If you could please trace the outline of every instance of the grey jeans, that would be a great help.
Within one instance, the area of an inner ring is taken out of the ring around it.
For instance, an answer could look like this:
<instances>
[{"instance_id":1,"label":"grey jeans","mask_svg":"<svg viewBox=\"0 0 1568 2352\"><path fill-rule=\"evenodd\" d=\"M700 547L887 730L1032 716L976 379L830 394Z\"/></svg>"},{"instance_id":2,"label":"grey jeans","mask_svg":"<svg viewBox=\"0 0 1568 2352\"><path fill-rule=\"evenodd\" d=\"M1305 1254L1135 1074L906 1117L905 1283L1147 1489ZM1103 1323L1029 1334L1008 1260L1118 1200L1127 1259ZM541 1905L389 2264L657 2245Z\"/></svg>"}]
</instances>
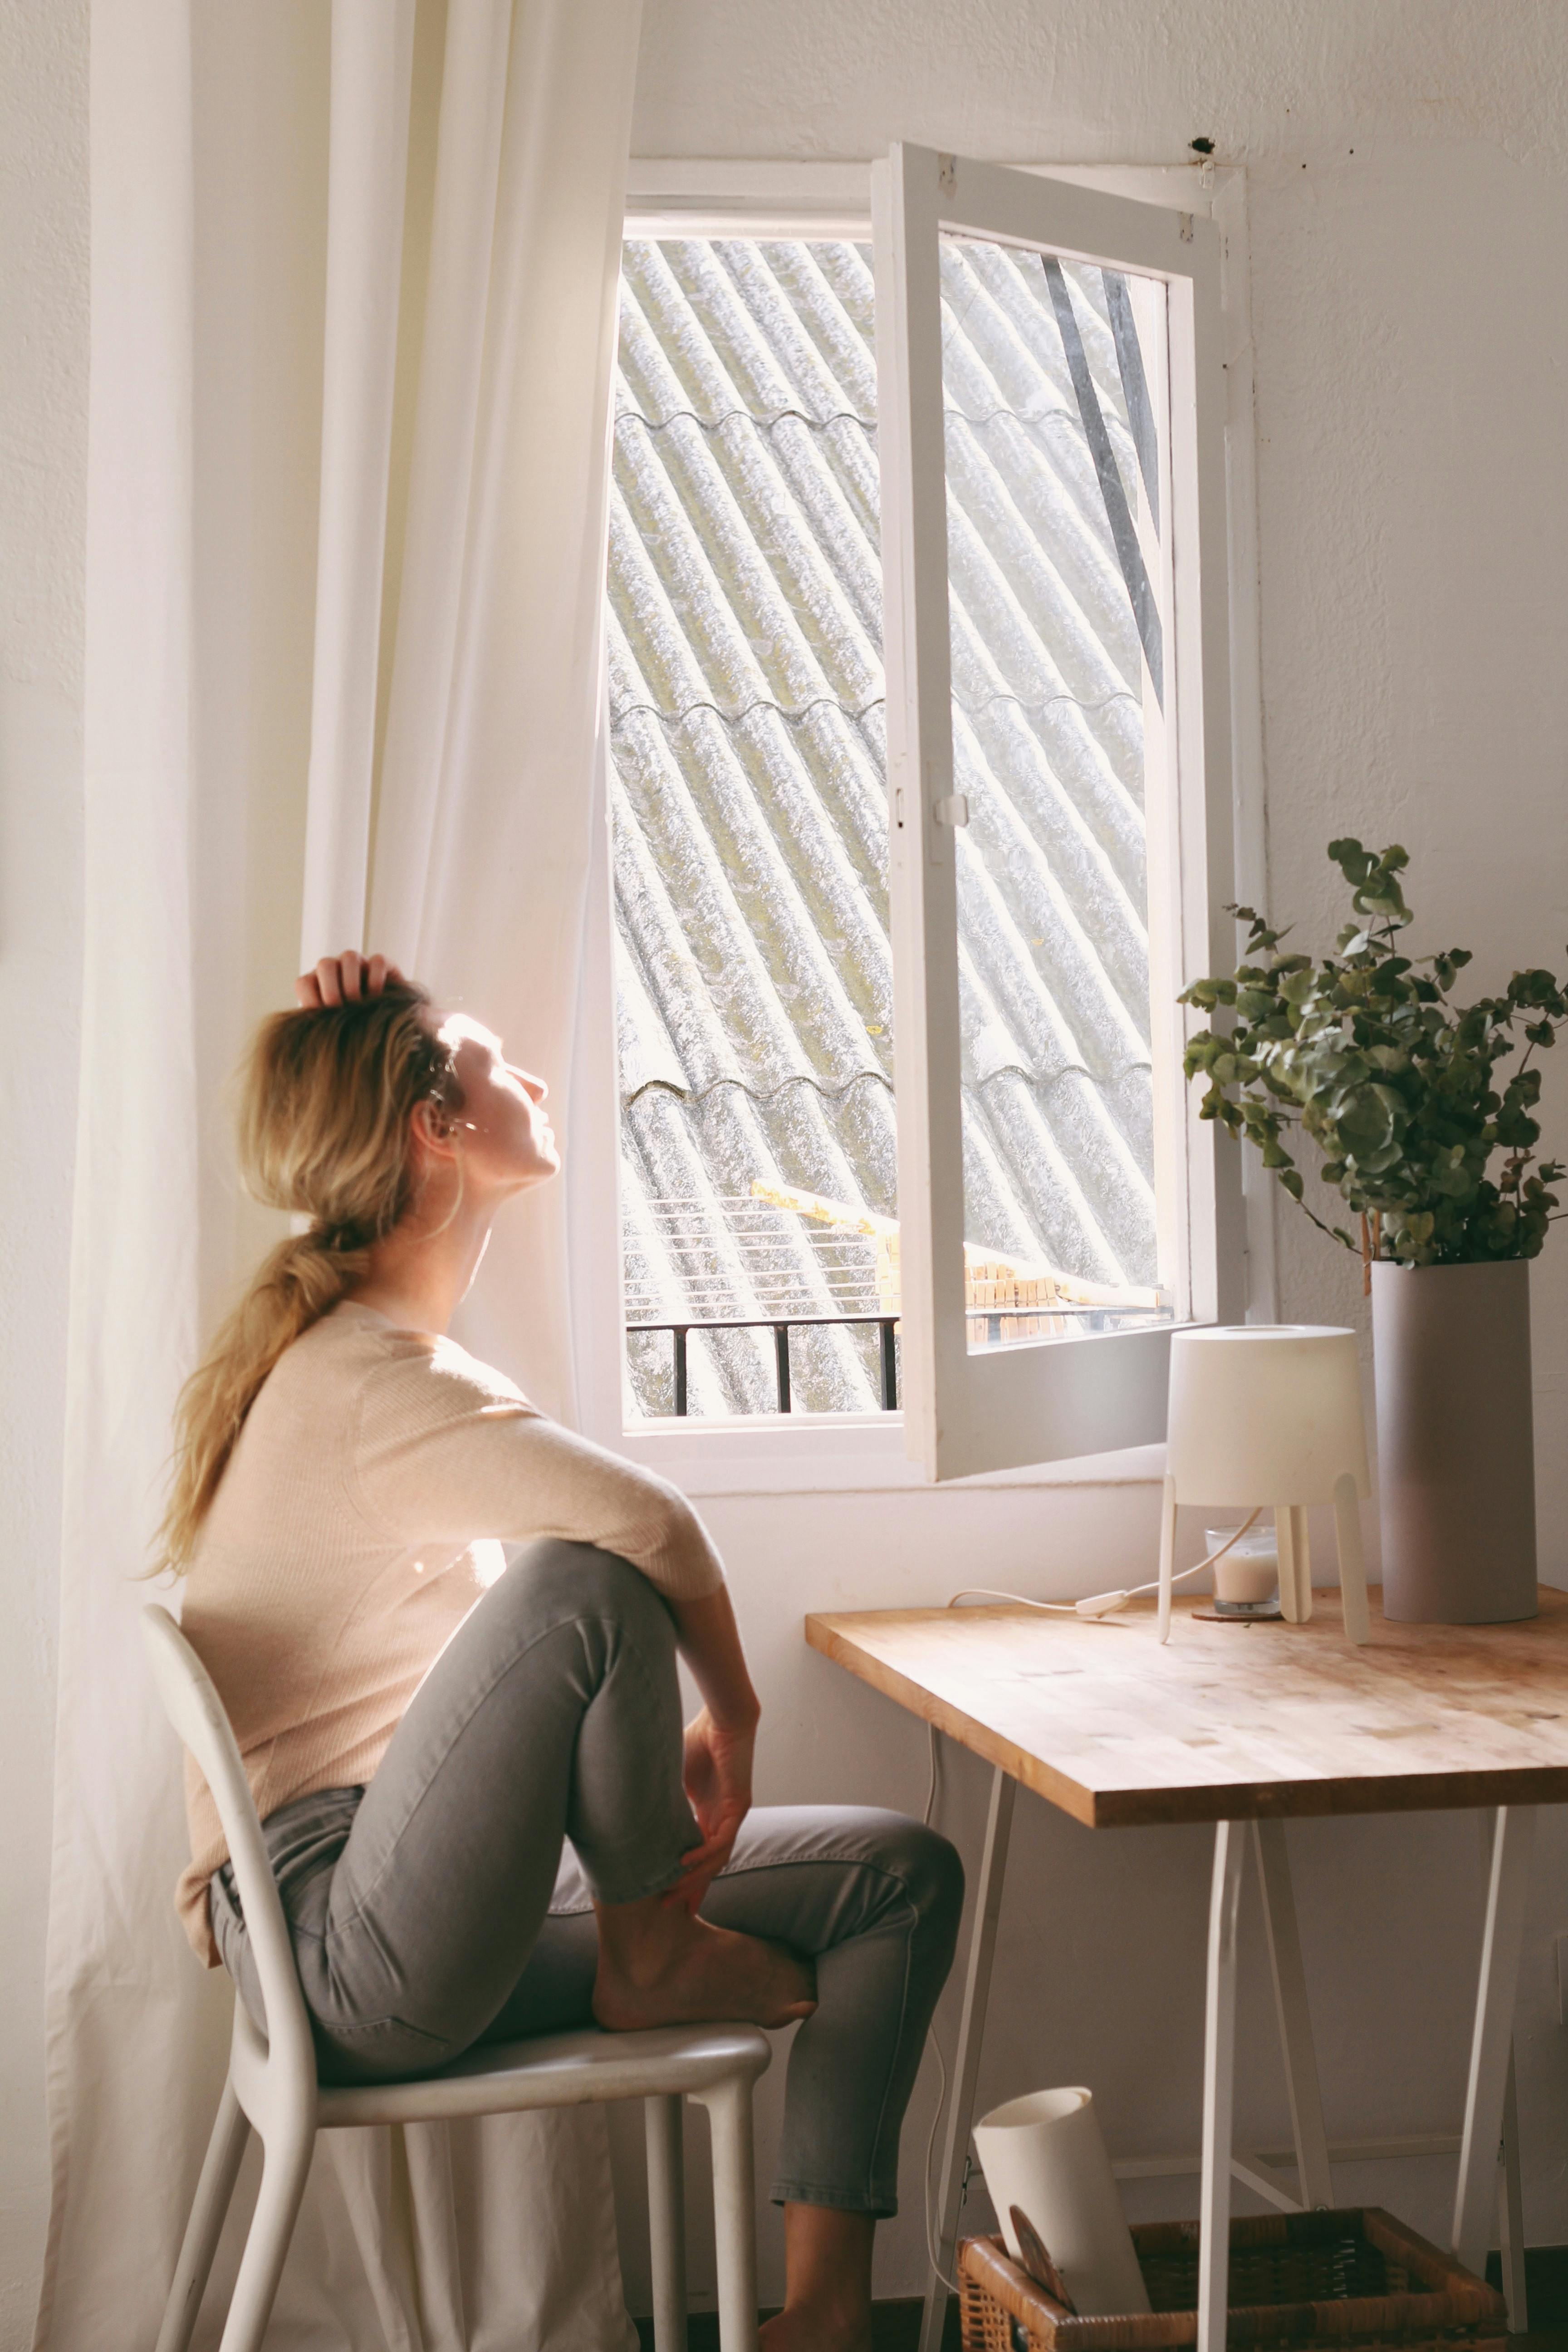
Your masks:
<instances>
[{"instance_id":1,"label":"grey jeans","mask_svg":"<svg viewBox=\"0 0 1568 2352\"><path fill-rule=\"evenodd\" d=\"M672 1617L653 1586L626 1561L588 1546L547 1539L523 1552L468 1616L421 1685L368 1787L317 1790L270 1815L264 1828L327 2081L370 2081L430 2071L475 2044L589 2025L597 1941L591 1902L624 1903L669 1887L700 1835L681 1785L681 1714ZM899 1814L852 1806L753 1810L702 1909L714 1923L786 1943L816 1961L819 2004L793 2042L774 2198L886 2215L895 2212L899 2134L932 2009L951 1966L963 1898L963 1865L947 1840ZM218 1947L251 2014L264 2025L258 1980L230 1869L213 1879L209 1905Z\"/></svg>"}]
</instances>

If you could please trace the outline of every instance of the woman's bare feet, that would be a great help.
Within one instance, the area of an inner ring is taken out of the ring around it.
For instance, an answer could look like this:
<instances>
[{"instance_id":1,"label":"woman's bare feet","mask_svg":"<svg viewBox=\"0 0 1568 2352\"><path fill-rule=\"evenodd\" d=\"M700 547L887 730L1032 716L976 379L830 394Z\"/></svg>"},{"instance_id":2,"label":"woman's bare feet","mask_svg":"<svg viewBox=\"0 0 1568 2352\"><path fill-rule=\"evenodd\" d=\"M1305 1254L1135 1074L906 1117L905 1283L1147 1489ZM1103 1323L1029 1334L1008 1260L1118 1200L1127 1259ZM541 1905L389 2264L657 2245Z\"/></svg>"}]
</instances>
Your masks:
<instances>
[{"instance_id":1,"label":"woman's bare feet","mask_svg":"<svg viewBox=\"0 0 1568 2352\"><path fill-rule=\"evenodd\" d=\"M810 1967L784 1947L717 1927L691 1915L685 1906L654 1897L624 1906L596 1906L600 1950L592 2007L596 2020L607 2031L628 2031L674 2023L742 2022L774 2028L810 2015L816 2006L815 1975Z\"/></svg>"}]
</instances>

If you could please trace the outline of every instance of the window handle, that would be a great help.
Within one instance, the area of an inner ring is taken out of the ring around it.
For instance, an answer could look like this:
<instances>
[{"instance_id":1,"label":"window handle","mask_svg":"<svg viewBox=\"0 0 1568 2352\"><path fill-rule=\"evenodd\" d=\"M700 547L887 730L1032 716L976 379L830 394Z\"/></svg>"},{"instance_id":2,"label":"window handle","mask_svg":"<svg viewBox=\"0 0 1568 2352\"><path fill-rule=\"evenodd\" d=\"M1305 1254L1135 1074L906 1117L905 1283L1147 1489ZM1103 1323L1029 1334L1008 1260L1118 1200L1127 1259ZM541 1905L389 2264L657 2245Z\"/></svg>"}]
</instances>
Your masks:
<instances>
[{"instance_id":1,"label":"window handle","mask_svg":"<svg viewBox=\"0 0 1568 2352\"><path fill-rule=\"evenodd\" d=\"M955 828L967 826L970 820L969 802L966 794L955 793L936 800L933 805L933 816L938 824Z\"/></svg>"}]
</instances>

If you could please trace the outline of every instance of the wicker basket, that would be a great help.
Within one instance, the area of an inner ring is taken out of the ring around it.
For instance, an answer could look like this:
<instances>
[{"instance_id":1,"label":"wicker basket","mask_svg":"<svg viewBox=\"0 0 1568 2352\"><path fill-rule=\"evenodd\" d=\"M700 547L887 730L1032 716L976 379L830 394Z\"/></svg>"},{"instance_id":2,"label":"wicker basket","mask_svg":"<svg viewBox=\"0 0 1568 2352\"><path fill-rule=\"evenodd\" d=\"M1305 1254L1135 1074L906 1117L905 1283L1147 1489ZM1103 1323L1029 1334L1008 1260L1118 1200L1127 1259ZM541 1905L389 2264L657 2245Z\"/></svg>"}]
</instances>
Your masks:
<instances>
[{"instance_id":1,"label":"wicker basket","mask_svg":"<svg viewBox=\"0 0 1568 2352\"><path fill-rule=\"evenodd\" d=\"M1501 2295L1379 2208L1237 2219L1230 2225L1227 2345L1276 2347L1276 2352L1328 2345L1342 2347L1504 2346L1505 2305ZM1010 2260L1000 2238L971 2239L959 2249L963 2352L1143 2352L1196 2343L1198 2226L1185 2222L1136 2225L1131 2233L1153 2307L1151 2314L1083 2318L1069 2314Z\"/></svg>"}]
</instances>

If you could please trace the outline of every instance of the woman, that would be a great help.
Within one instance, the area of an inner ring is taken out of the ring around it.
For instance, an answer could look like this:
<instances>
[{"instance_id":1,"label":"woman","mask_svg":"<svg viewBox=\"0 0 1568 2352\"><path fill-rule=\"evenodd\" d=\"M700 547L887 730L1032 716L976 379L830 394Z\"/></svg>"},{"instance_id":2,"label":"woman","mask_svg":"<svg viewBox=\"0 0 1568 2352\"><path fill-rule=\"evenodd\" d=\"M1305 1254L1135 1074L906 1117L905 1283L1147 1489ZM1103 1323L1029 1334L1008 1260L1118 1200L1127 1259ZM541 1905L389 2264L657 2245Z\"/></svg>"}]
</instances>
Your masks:
<instances>
[{"instance_id":1,"label":"woman","mask_svg":"<svg viewBox=\"0 0 1568 2352\"><path fill-rule=\"evenodd\" d=\"M875 2219L895 2210L899 2129L956 1936L963 1873L947 1842L895 1814L856 1808L750 1809L758 1709L718 1557L691 1507L667 1484L552 1423L444 1335L481 1261L497 1209L560 1168L542 1082L507 1064L498 1040L467 1017L444 1018L384 960L344 953L299 982L300 1009L265 1023L247 1070L240 1146L253 1191L311 1223L272 1254L183 1396L163 1559L189 1577L183 1622L228 1707L262 1819L327 2079L372 2080L429 2070L475 2044L598 2023L612 2030L688 2021L803 2021L792 2051L775 2199L785 2206L787 2305L763 2333L768 2352L865 2352ZM226 1965L258 2018L258 1986L215 1808L195 1772L188 1786L193 1855L176 1898L197 1952ZM677 1654L704 1702L681 1731ZM528 1545L509 1568L500 1544Z\"/></svg>"}]
</instances>

